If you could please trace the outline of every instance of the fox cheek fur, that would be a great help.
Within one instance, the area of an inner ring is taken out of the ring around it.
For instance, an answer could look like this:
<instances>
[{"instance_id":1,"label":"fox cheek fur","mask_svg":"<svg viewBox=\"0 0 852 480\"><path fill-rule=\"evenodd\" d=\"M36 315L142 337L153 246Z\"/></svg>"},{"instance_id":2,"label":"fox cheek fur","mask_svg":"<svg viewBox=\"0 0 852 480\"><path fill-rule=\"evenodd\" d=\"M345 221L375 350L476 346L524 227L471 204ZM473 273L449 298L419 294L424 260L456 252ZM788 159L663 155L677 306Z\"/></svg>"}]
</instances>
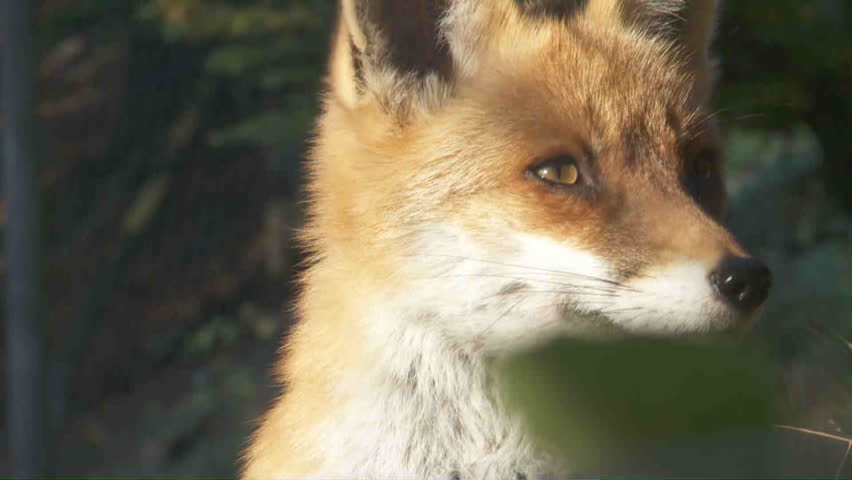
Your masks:
<instances>
[{"instance_id":1,"label":"fox cheek fur","mask_svg":"<svg viewBox=\"0 0 852 480\"><path fill-rule=\"evenodd\" d=\"M309 164L309 221L301 239L311 258L296 306L298 322L288 338L278 371L287 390L265 417L246 454L246 478L298 477L507 478L566 475L565 462L535 450L519 425L503 410L484 367L486 355L500 354L560 332L597 335L614 331L659 334L699 333L743 327L756 319L768 294L770 279L767 268L749 256L721 224L725 206L720 149L712 116L704 109L714 80L709 53L718 1L712 0L341 0L329 67L328 87Z\"/></svg>"}]
</instances>

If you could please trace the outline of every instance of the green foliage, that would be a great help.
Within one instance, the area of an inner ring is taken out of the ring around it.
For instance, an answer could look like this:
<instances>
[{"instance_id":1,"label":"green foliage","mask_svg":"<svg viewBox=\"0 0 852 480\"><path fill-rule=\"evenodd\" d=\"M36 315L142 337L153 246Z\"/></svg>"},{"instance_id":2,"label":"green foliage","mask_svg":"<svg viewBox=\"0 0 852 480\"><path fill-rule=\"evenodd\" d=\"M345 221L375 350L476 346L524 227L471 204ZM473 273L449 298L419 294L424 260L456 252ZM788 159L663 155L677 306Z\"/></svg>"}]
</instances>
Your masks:
<instances>
[{"instance_id":1,"label":"green foliage","mask_svg":"<svg viewBox=\"0 0 852 480\"><path fill-rule=\"evenodd\" d=\"M138 9L139 18L158 23L167 42L204 44L207 48L204 70L207 98L203 101L214 104L217 96L225 95L236 101L228 113L233 119L221 127L213 130L208 138L211 145L218 148L236 145L262 147L272 154L273 167L280 170L293 170L316 115L320 80L324 71L332 14L333 2L316 0L286 1L255 0L238 2L219 0L151 0Z\"/></svg>"},{"instance_id":2,"label":"green foliage","mask_svg":"<svg viewBox=\"0 0 852 480\"><path fill-rule=\"evenodd\" d=\"M773 383L768 361L758 353L724 343L646 339L615 341L590 341L563 339L510 360L501 370L511 404L518 409L543 442L565 454L579 475L654 475L667 474L716 475L724 473L754 473L764 468L764 444L759 437L766 432L776 412L771 397ZM730 457L732 448L739 453ZM719 457L729 458L719 464Z\"/></svg>"},{"instance_id":3,"label":"green foliage","mask_svg":"<svg viewBox=\"0 0 852 480\"><path fill-rule=\"evenodd\" d=\"M846 0L822 0L811 2L792 0L752 0L737 2L724 2L724 19L718 36L722 75L717 103L722 107L723 116L736 127L746 126L789 131L803 122L814 131L819 141L830 193L847 212L852 211L852 147L848 139L847 127L852 121L852 5Z\"/></svg>"},{"instance_id":4,"label":"green foliage","mask_svg":"<svg viewBox=\"0 0 852 480\"><path fill-rule=\"evenodd\" d=\"M800 120L820 104L819 96L829 93L847 105L852 99L852 90L842 87L852 81L852 31L848 28L852 20L852 6L842 0L824 0L817 2L802 2L795 0L754 0L747 2L725 2L724 20L719 37L723 75L720 100L725 106L761 114L756 119L760 124L777 126Z\"/></svg>"}]
</instances>

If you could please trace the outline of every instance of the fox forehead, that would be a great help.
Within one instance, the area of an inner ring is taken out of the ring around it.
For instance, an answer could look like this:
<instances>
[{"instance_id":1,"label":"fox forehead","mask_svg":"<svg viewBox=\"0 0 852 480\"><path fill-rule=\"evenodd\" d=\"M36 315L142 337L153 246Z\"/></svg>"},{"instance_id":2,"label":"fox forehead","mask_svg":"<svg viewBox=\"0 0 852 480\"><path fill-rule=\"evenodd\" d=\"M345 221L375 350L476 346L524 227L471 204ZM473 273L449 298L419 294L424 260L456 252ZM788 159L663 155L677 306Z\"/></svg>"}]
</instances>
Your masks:
<instances>
[{"instance_id":1,"label":"fox forehead","mask_svg":"<svg viewBox=\"0 0 852 480\"><path fill-rule=\"evenodd\" d=\"M427 96L440 97L426 102L434 107L406 117L402 122L395 116L374 115L388 124L378 135L373 128L366 143L376 140L375 151L383 157L430 161L436 157L453 157L440 146L457 150L465 145L481 150L483 138L490 132L502 139L510 138L518 145L547 150L560 141L578 143L576 147L592 151L619 150L623 159L655 158L664 162L654 168L676 167L685 138L713 142L712 122L706 122L696 77L701 75L688 64L689 54L683 46L666 38L612 19L610 9L624 8L624 1L606 0L566 2L514 0L526 13L507 19L495 14L506 1L488 0L478 8L491 12L492 20L471 28L483 39L476 52L477 69L453 79L451 88L426 88ZM547 8L550 3L568 8L573 15L565 17L562 10ZM378 104L385 108L397 100L384 98ZM410 156L403 153L423 145L423 151ZM607 10L605 22L599 18L599 10ZM459 23L477 23L469 18ZM452 145L452 139L458 139L461 145ZM504 144L488 139L491 145ZM359 114L354 121L363 120L364 116Z\"/></svg>"},{"instance_id":2,"label":"fox forehead","mask_svg":"<svg viewBox=\"0 0 852 480\"><path fill-rule=\"evenodd\" d=\"M523 164L544 156L562 153L580 156L594 155L603 161L618 162L612 169L629 168L651 172L667 181L675 179L685 152L715 145L715 131L709 118L691 96L692 81L665 43L629 31L604 29L579 21L536 23L538 29L549 28L547 35L526 35L545 38L535 45L510 40L525 35L515 32L500 50L487 59L481 74L465 80L458 88L457 93L442 109L403 131L404 145L421 149L421 154L410 158L425 158L427 167L448 166L437 160L444 159L458 166L464 150L472 150L481 166L487 157L506 159L510 157ZM518 169L510 160L506 168Z\"/></svg>"}]
</instances>

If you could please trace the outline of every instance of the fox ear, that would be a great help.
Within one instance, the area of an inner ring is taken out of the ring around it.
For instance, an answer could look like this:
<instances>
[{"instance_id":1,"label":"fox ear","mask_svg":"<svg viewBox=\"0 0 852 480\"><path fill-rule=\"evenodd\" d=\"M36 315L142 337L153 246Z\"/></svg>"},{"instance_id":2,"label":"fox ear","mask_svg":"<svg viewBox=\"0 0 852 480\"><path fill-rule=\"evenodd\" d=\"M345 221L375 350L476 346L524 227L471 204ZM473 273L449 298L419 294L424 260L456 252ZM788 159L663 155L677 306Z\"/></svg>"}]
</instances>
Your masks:
<instances>
[{"instance_id":1,"label":"fox ear","mask_svg":"<svg viewBox=\"0 0 852 480\"><path fill-rule=\"evenodd\" d=\"M658 33L676 33L686 45L695 52L707 51L712 38L719 6L720 0L591 0L592 7L598 4L597 10L603 10L611 12L617 9L620 13L622 20L629 24L637 25Z\"/></svg>"},{"instance_id":2,"label":"fox ear","mask_svg":"<svg viewBox=\"0 0 852 480\"><path fill-rule=\"evenodd\" d=\"M588 0L514 0L522 13L526 15L564 18L568 18L582 11Z\"/></svg>"},{"instance_id":3,"label":"fox ear","mask_svg":"<svg viewBox=\"0 0 852 480\"><path fill-rule=\"evenodd\" d=\"M693 96L697 102L702 103L706 102L712 89L715 78L715 66L712 61L710 50L717 24L720 0L685 0L685 6L680 15L679 24L675 25L680 39L685 47L693 73L695 81Z\"/></svg>"},{"instance_id":4,"label":"fox ear","mask_svg":"<svg viewBox=\"0 0 852 480\"><path fill-rule=\"evenodd\" d=\"M652 33L661 35L674 41L683 47L696 82L694 95L699 102L705 101L713 84L713 70L710 58L710 49L716 26L720 0L621 0L620 8L623 21L640 27ZM599 0L606 2L611 0Z\"/></svg>"},{"instance_id":5,"label":"fox ear","mask_svg":"<svg viewBox=\"0 0 852 480\"><path fill-rule=\"evenodd\" d=\"M339 17L331 65L331 77L332 89L344 103L351 106L357 104L363 96L371 94L380 97L380 101L395 104L404 102L401 96L414 95L414 90L427 84L449 80L452 69L452 62L449 48L442 32L441 22L452 0L340 0Z\"/></svg>"},{"instance_id":6,"label":"fox ear","mask_svg":"<svg viewBox=\"0 0 852 480\"><path fill-rule=\"evenodd\" d=\"M719 7L719 0L689 0L686 3L685 12L681 15L684 20L685 24L682 30L681 37L692 54L706 58L709 54L710 46L712 42L716 27Z\"/></svg>"}]
</instances>

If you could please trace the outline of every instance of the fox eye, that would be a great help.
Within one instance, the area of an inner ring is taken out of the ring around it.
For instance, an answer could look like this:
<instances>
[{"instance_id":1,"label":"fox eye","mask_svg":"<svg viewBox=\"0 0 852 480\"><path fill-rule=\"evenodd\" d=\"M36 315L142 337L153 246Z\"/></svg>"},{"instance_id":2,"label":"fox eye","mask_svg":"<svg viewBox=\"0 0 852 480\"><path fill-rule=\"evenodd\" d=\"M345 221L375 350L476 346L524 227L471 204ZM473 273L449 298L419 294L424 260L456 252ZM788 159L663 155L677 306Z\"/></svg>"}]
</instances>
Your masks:
<instances>
[{"instance_id":1,"label":"fox eye","mask_svg":"<svg viewBox=\"0 0 852 480\"><path fill-rule=\"evenodd\" d=\"M707 150L701 152L693 157L686 167L684 182L685 189L705 211L717 218L721 216L724 210L724 186L718 164L718 153L712 150Z\"/></svg>"},{"instance_id":2,"label":"fox eye","mask_svg":"<svg viewBox=\"0 0 852 480\"><path fill-rule=\"evenodd\" d=\"M692 173L694 178L701 181L706 181L710 179L714 173L714 166L711 159L707 157L707 153L692 162Z\"/></svg>"},{"instance_id":3,"label":"fox eye","mask_svg":"<svg viewBox=\"0 0 852 480\"><path fill-rule=\"evenodd\" d=\"M569 186L576 185L580 179L580 172L576 163L571 157L565 156L560 157L543 162L532 167L531 172L537 179L554 185Z\"/></svg>"},{"instance_id":4,"label":"fox eye","mask_svg":"<svg viewBox=\"0 0 852 480\"><path fill-rule=\"evenodd\" d=\"M710 184L714 183L718 174L716 166L716 154L711 151L703 151L688 163L686 175L687 181L687 187L690 192L696 194L700 193L699 191L705 188Z\"/></svg>"}]
</instances>

